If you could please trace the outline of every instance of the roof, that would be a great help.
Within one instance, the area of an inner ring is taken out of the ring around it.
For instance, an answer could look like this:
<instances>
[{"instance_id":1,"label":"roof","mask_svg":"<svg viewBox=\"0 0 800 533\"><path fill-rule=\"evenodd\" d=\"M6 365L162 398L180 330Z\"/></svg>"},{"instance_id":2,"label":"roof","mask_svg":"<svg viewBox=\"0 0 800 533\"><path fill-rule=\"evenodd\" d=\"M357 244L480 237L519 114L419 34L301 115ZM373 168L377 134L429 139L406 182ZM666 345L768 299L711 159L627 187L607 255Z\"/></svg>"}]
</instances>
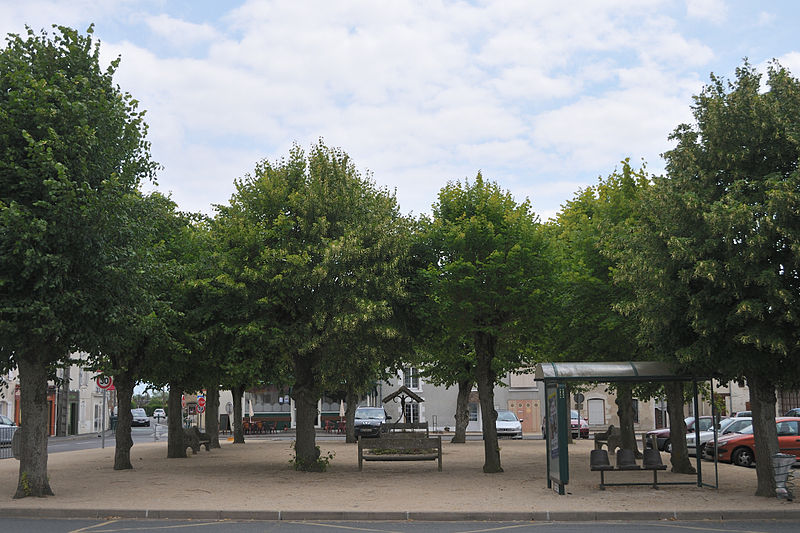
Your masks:
<instances>
[{"instance_id":1,"label":"roof","mask_svg":"<svg viewBox=\"0 0 800 533\"><path fill-rule=\"evenodd\" d=\"M403 400L402 396L409 398L419 403L425 402L422 398L407 387L403 385L394 392L383 398L381 402L386 403L396 398L397 397L401 397L401 400Z\"/></svg>"},{"instance_id":2,"label":"roof","mask_svg":"<svg viewBox=\"0 0 800 533\"><path fill-rule=\"evenodd\" d=\"M655 361L637 361L635 362L572 362L556 363L550 362L537 364L535 370L535 379L546 381L603 381L607 382L630 381L640 382L647 381L693 381L694 377L683 374L676 374L667 363Z\"/></svg>"}]
</instances>

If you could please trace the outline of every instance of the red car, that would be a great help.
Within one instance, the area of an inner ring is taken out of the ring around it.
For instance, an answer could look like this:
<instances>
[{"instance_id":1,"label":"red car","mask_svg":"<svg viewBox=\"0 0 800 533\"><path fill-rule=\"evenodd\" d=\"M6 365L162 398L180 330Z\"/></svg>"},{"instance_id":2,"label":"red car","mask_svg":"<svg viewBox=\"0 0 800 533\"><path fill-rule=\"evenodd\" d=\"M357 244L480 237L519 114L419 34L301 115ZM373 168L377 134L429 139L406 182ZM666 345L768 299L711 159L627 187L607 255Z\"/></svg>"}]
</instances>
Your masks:
<instances>
[{"instance_id":1,"label":"red car","mask_svg":"<svg viewBox=\"0 0 800 533\"><path fill-rule=\"evenodd\" d=\"M725 435L719 438L717 449L719 461L747 467L755 465L753 425L739 432ZM800 459L800 417L780 417L776 419L779 448L781 453L794 455ZM707 445L706 450L712 447Z\"/></svg>"}]
</instances>

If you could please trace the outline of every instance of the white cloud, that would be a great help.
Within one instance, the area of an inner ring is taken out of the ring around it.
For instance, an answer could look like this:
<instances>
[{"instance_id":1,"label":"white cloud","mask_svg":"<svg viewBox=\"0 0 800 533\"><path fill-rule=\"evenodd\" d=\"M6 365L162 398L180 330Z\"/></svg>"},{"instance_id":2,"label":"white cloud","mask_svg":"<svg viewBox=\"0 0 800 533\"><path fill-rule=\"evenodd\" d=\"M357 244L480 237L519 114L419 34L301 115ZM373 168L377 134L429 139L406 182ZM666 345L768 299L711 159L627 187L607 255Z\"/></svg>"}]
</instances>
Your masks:
<instances>
[{"instance_id":1,"label":"white cloud","mask_svg":"<svg viewBox=\"0 0 800 533\"><path fill-rule=\"evenodd\" d=\"M687 15L692 18L704 19L717 24L724 22L727 17L727 6L724 0L687 0Z\"/></svg>"},{"instance_id":2,"label":"white cloud","mask_svg":"<svg viewBox=\"0 0 800 533\"><path fill-rule=\"evenodd\" d=\"M163 13L158 15L145 17L145 21L147 25L156 35L173 44L181 48L186 48L196 44L209 42L220 37L220 35L210 24L195 24L171 17Z\"/></svg>"},{"instance_id":3,"label":"white cloud","mask_svg":"<svg viewBox=\"0 0 800 533\"><path fill-rule=\"evenodd\" d=\"M34 1L0 4L0 27L20 31L25 20L41 26L54 19L81 29L96 19L105 61L123 56L116 81L147 108L154 157L166 166L159 180L184 209L209 211L209 204L228 201L233 179L252 169L258 159L283 157L294 140L305 147L320 138L349 152L360 167L372 170L377 183L396 189L403 211L427 211L447 179L473 178L479 169L521 199L529 195L537 212L549 217L579 188L610 172L622 157L645 158L653 171L659 168L658 154L668 148L667 134L678 124L690 118L691 95L697 92L720 54L705 38L692 36L676 19L669 0L578 0L568 3L531 3L525 0L461 2L453 1L376 3L371 1L313 2L247 1L222 16L203 17L202 2L188 20L162 0L75 1L70 3ZM687 2L688 16L716 22L725 19L726 4L709 0ZM797 56L776 48L787 68L798 62ZM127 34L111 33L122 27Z\"/></svg>"}]
</instances>

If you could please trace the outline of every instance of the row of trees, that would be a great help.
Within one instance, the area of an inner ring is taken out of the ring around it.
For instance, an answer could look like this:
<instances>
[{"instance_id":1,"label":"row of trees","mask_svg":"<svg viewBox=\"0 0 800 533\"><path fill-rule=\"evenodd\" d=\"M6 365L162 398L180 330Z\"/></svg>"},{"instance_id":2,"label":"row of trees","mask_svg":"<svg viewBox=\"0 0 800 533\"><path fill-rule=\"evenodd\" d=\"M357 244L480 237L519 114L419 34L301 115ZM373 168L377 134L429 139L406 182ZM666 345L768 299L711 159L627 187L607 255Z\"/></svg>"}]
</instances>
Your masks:
<instances>
[{"instance_id":1,"label":"row of trees","mask_svg":"<svg viewBox=\"0 0 800 533\"><path fill-rule=\"evenodd\" d=\"M421 366L433 382L459 387L455 442L464 439L469 391L477 384L483 415L486 472L502 472L496 434L493 389L507 372L544 360L667 360L680 371L748 382L752 390L758 455L765 456L778 448L774 424L775 386L797 387L798 256L798 82L776 64L768 71L768 91L760 90L760 76L746 63L730 84L716 78L695 100L695 123L675 129L676 148L666 154L668 176L654 177L624 161L620 170L575 195L554 220L542 224L527 201L521 203L479 173L473 181L452 182L442 189L430 215L415 219L400 214L394 195L358 172L346 152L318 143L307 152L295 146L284 160L259 162L252 173L235 182L235 194L212 218L179 212L169 197L141 193L141 182L153 179L158 167L150 158L145 123L135 100L112 83L118 60L103 70L93 36L58 27L54 35L10 36L0 62L0 366L19 369L24 417L17 497L51 495L46 466L46 384L78 349L88 354L91 367L115 378L120 406L130 404L136 381L169 387L168 412L179 413L181 392L208 389L208 431L217 446L217 392L222 388L233 390L235 443L242 442L242 391L264 381L290 386L297 410L296 467L307 471L325 468L315 441L316 404L323 393L334 393L348 400L348 440L352 440L352 413L362 393L401 365ZM120 408L114 469L130 469L130 411ZM616 386L624 437L633 439L630 387ZM168 457L185 457L180 416L169 416ZM668 388L672 421L682 422L683 396L679 386ZM774 493L767 461L760 461L758 495ZM691 468L679 444L672 465L681 472Z\"/></svg>"}]
</instances>

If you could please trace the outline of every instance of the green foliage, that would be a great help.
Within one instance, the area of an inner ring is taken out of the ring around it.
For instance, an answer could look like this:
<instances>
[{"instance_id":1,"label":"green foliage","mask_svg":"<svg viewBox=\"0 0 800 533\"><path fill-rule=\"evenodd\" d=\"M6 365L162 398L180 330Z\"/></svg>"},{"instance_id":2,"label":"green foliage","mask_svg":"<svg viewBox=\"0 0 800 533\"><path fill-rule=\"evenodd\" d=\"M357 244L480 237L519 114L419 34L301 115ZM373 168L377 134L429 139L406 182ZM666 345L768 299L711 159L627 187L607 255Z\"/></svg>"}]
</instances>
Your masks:
<instances>
[{"instance_id":1,"label":"green foliage","mask_svg":"<svg viewBox=\"0 0 800 533\"><path fill-rule=\"evenodd\" d=\"M551 322L548 351L551 359L561 359L577 361L624 361L637 359L642 351L636 336L638 325L635 319L622 316L618 307L629 298L630 289L614 283L612 276L615 266L614 256L617 248L627 246L626 236L639 216L640 196L650 185L645 169L634 170L628 160L623 160L621 172L616 171L593 186L578 192L572 200L567 202L555 220L547 226L548 234L558 258L559 273L555 287L558 295L556 301L557 312Z\"/></svg>"},{"instance_id":2,"label":"green foliage","mask_svg":"<svg viewBox=\"0 0 800 533\"><path fill-rule=\"evenodd\" d=\"M0 55L0 226L0 325L1 366L8 368L15 366L15 359L34 352L45 365L56 361L76 347L93 349L91 332L104 314L107 274L115 267L121 251L105 237L120 223L115 209L124 195L134 191L142 179L152 178L157 166L150 159L143 114L130 94L122 93L112 80L119 59L103 70L99 61L99 45L93 41L90 28L86 36L68 28L58 27L53 35L28 31L26 36L11 35Z\"/></svg>"},{"instance_id":3,"label":"green foliage","mask_svg":"<svg viewBox=\"0 0 800 533\"><path fill-rule=\"evenodd\" d=\"M315 446L316 454L316 459L308 459L300 457L296 454L293 458L289 460L289 463L294 470L308 472L325 472L335 456L335 452L329 450L325 455L321 454L320 446ZM291 446L294 451L295 448L295 442L293 441Z\"/></svg>"},{"instance_id":4,"label":"green foliage","mask_svg":"<svg viewBox=\"0 0 800 533\"><path fill-rule=\"evenodd\" d=\"M425 362L428 374L450 384L457 382L458 375L470 372L475 360L474 335L479 332L490 335L499 342L492 364L497 377L531 362L531 349L540 340L548 310L552 277L552 256L539 224L527 201L520 204L493 182L485 182L480 172L473 183L451 183L441 190L432 220L422 219L416 248L419 258L425 259L415 281L419 296L415 304L421 314L423 350L430 355Z\"/></svg>"},{"instance_id":5,"label":"green foliage","mask_svg":"<svg viewBox=\"0 0 800 533\"><path fill-rule=\"evenodd\" d=\"M626 308L639 318L643 339L697 373L721 373L725 379L762 376L786 387L796 387L800 379L797 350L800 315L798 292L800 226L794 213L798 204L800 144L800 83L776 63L768 69L766 92L761 89L761 76L746 62L731 82L712 76L711 82L695 100L693 125L680 125L671 136L678 145L666 154L668 178L655 180L653 189L644 200L644 217L629 239L631 252L622 255L618 278L636 289L637 296Z\"/></svg>"}]
</instances>

